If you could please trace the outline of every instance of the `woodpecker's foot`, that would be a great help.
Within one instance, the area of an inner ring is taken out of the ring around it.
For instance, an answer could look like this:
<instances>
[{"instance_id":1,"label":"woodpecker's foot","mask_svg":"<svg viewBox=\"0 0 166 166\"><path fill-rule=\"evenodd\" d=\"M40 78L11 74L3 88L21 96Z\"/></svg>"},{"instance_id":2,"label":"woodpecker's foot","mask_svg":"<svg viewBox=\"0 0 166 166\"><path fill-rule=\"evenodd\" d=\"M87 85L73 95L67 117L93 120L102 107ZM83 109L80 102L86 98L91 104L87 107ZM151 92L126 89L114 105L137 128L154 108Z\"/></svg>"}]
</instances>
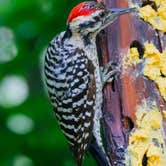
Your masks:
<instances>
[{"instance_id":1,"label":"woodpecker's foot","mask_svg":"<svg viewBox=\"0 0 166 166\"><path fill-rule=\"evenodd\" d=\"M101 71L101 77L103 85L103 86L107 83L111 83L115 78L120 71L120 69L118 65L117 64L117 63L111 61L103 68L102 66ZM112 70L112 66L117 66L113 69Z\"/></svg>"}]
</instances>

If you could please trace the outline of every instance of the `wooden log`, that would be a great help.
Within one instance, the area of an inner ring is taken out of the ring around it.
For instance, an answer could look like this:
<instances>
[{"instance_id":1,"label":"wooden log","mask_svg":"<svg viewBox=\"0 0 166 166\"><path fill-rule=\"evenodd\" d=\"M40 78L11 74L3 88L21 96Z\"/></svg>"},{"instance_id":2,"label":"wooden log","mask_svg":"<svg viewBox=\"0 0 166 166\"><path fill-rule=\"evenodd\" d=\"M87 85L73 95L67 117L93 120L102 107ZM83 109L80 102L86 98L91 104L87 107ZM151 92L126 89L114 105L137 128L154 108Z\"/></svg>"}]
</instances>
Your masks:
<instances>
[{"instance_id":1,"label":"wooden log","mask_svg":"<svg viewBox=\"0 0 166 166\"><path fill-rule=\"evenodd\" d=\"M148 100L155 101L160 111L166 109L166 103L160 95L157 88L156 84L145 77L141 74L136 76L135 71L140 71L140 67L138 64L135 68L133 67L129 68L127 72L125 70L122 65L121 69L121 73L115 81L110 85L106 85L104 91L103 116L104 114L103 124L107 146L111 163L114 166L120 166L125 165L125 160L126 150L128 146L130 133L135 126L136 128L136 117L135 115L137 106L143 103L144 100ZM123 57L127 55L128 50L133 41L137 41L142 44L147 41L153 43L161 52L166 46L166 37L162 34L152 28L149 24L145 22L141 19L135 14L125 14L119 18L111 25L104 31L99 34L98 38L97 43L99 47L99 56L102 56L100 63L103 65L107 64L110 60L116 62L121 66ZM123 8L128 7L128 1L122 0L104 0L104 2L108 8ZM136 0L132 3L142 4L142 0ZM166 124L164 119L163 124L164 130L166 133Z\"/></svg>"}]
</instances>

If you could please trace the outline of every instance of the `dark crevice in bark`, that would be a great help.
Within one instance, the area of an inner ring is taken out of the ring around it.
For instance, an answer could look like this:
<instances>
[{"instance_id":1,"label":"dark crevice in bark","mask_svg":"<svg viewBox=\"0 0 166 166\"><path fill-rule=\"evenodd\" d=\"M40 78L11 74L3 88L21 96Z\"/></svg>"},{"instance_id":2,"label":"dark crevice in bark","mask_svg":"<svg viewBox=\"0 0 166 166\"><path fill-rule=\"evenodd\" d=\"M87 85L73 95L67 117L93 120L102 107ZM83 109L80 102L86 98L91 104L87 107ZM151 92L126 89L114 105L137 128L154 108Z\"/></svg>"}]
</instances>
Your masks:
<instances>
[{"instance_id":1,"label":"dark crevice in bark","mask_svg":"<svg viewBox=\"0 0 166 166\"><path fill-rule=\"evenodd\" d=\"M112 84L112 91L115 92L115 81L113 79Z\"/></svg>"},{"instance_id":2,"label":"dark crevice in bark","mask_svg":"<svg viewBox=\"0 0 166 166\"><path fill-rule=\"evenodd\" d=\"M145 153L142 160L142 166L147 166L147 163L148 159L146 153Z\"/></svg>"},{"instance_id":3,"label":"dark crevice in bark","mask_svg":"<svg viewBox=\"0 0 166 166\"><path fill-rule=\"evenodd\" d=\"M144 50L145 52L144 47L139 41L135 40L131 42L133 43L130 44L130 48L136 47L138 50L139 54L139 58L142 59L144 54Z\"/></svg>"},{"instance_id":4,"label":"dark crevice in bark","mask_svg":"<svg viewBox=\"0 0 166 166\"><path fill-rule=\"evenodd\" d=\"M158 40L158 44L159 48L158 48L161 54L163 52L162 45L161 41L160 34L159 30L156 30Z\"/></svg>"},{"instance_id":5,"label":"dark crevice in bark","mask_svg":"<svg viewBox=\"0 0 166 166\"><path fill-rule=\"evenodd\" d=\"M143 7L147 5L149 5L156 11L157 11L157 7L155 3L155 2L147 0L144 0L142 4L142 8Z\"/></svg>"},{"instance_id":6,"label":"dark crevice in bark","mask_svg":"<svg viewBox=\"0 0 166 166\"><path fill-rule=\"evenodd\" d=\"M123 120L123 125L127 131L131 131L134 127L134 123L133 123L131 118L129 117L124 117Z\"/></svg>"}]
</instances>

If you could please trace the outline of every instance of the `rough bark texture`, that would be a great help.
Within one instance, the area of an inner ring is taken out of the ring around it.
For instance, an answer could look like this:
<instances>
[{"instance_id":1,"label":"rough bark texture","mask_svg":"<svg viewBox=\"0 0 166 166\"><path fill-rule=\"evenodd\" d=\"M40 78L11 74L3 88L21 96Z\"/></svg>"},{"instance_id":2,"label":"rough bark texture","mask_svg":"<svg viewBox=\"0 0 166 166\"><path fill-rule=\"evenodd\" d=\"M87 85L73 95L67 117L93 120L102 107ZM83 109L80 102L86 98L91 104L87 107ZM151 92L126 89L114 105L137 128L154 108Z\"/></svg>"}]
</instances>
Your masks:
<instances>
[{"instance_id":1,"label":"rough bark texture","mask_svg":"<svg viewBox=\"0 0 166 166\"><path fill-rule=\"evenodd\" d=\"M136 106L141 103L143 99L151 99L156 101L158 107L161 111L166 108L166 103L161 97L159 93L155 84L151 81L142 76L137 77L135 80L132 79L133 71L131 67L131 71L123 75L118 76L118 78L114 81L112 85L107 85L104 91L104 118L103 123L107 145L108 150L111 163L114 166L120 166L124 165L125 155L125 151L128 145L128 141L129 135L131 131L136 124L136 120L135 116ZM102 63L105 64L109 61L115 61L121 65L122 57L127 55L127 52L130 47L131 43L136 40L143 44L146 41L152 41L160 51L164 48L166 44L166 37L162 36L148 24L146 23L134 14L126 14L122 16L109 27L104 31L100 33L98 42L97 42L100 47L99 53L103 56ZM109 8L116 7L120 8L124 7L128 7L128 0L105 0L104 2ZM134 0L138 3L142 3L142 0ZM164 127L166 124L164 121L163 123ZM140 66L135 66L138 68ZM122 71L124 70L122 67ZM165 129L166 132L166 126Z\"/></svg>"}]
</instances>

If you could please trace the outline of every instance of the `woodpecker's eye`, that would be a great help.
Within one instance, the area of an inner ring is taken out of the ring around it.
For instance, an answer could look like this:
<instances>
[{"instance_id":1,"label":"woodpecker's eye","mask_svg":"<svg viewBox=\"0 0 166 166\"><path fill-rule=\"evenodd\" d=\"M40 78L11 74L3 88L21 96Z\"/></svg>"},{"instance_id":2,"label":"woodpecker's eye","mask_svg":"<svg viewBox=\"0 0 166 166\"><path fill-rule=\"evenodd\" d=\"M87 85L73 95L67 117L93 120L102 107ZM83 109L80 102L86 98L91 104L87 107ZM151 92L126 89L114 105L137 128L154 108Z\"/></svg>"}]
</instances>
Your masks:
<instances>
[{"instance_id":1,"label":"woodpecker's eye","mask_svg":"<svg viewBox=\"0 0 166 166\"><path fill-rule=\"evenodd\" d=\"M104 17L106 15L104 14L106 13L103 12L99 13L99 15L100 17Z\"/></svg>"},{"instance_id":2,"label":"woodpecker's eye","mask_svg":"<svg viewBox=\"0 0 166 166\"><path fill-rule=\"evenodd\" d=\"M95 21L100 21L100 17L96 16L94 18Z\"/></svg>"}]
</instances>

